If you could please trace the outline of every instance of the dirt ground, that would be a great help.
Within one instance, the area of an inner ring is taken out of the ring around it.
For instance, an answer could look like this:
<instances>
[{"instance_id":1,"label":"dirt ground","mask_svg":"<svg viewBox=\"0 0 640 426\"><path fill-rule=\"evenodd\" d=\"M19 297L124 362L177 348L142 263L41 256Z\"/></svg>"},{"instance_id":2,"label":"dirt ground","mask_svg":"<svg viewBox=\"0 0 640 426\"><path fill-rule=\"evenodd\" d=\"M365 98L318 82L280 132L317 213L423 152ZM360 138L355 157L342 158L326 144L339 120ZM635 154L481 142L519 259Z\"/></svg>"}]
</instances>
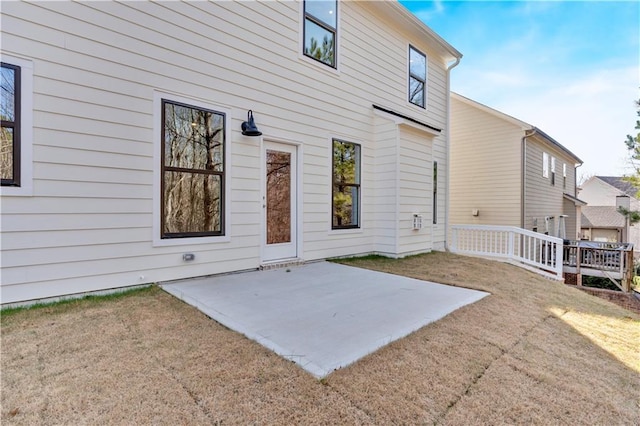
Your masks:
<instances>
[{"instance_id":1,"label":"dirt ground","mask_svg":"<svg viewBox=\"0 0 640 426\"><path fill-rule=\"evenodd\" d=\"M1 324L1 424L270 424L521 424L640 425L640 317L613 304L509 265L443 253L436 253L399 260L361 259L348 264L491 292L491 295L383 348L320 381L256 343L224 327L156 287L108 300L88 300L2 315Z\"/></svg>"}]
</instances>

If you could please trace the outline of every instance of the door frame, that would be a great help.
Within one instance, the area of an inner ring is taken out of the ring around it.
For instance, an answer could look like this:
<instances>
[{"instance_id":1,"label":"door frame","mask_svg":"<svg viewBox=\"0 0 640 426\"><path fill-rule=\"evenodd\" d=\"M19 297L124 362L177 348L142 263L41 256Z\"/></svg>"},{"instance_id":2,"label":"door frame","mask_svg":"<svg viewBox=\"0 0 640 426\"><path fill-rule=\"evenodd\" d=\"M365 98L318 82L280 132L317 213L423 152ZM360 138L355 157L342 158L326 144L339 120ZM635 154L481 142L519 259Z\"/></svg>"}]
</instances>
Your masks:
<instances>
[{"instance_id":1,"label":"door frame","mask_svg":"<svg viewBox=\"0 0 640 426\"><path fill-rule=\"evenodd\" d=\"M270 137L263 137L261 141L260 148L261 175L260 182L260 207L261 211L260 230L260 258L261 264L270 263L275 263L289 259L302 259L303 247L303 187L303 146L302 142L284 138ZM295 220L295 242L296 252L294 257L285 259L265 259L266 237L266 208L261 206L265 205L266 197L266 155L267 145L272 143L275 144L287 145L295 149L296 159L296 176L294 177L296 185L295 198L296 196L295 205L296 209L295 216L291 219Z\"/></svg>"}]
</instances>

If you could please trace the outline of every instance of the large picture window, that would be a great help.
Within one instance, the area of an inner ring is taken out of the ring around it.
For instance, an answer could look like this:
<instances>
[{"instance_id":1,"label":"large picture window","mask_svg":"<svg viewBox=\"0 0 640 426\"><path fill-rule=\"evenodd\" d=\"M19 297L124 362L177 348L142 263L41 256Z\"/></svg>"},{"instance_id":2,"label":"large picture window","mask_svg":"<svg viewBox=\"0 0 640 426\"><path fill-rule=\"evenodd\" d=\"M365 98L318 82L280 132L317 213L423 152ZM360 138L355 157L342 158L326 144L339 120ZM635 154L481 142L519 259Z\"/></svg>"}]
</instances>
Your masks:
<instances>
[{"instance_id":1,"label":"large picture window","mask_svg":"<svg viewBox=\"0 0 640 426\"><path fill-rule=\"evenodd\" d=\"M337 0L304 0L304 54L336 69L336 51L337 29Z\"/></svg>"},{"instance_id":2,"label":"large picture window","mask_svg":"<svg viewBox=\"0 0 640 426\"><path fill-rule=\"evenodd\" d=\"M224 206L225 166L224 162L225 138L225 114L214 111L162 99L162 147L161 192L162 196L161 213L161 238L168 238L224 235Z\"/></svg>"},{"instance_id":3,"label":"large picture window","mask_svg":"<svg viewBox=\"0 0 640 426\"><path fill-rule=\"evenodd\" d=\"M333 140L333 148L332 173L333 179L332 202L332 229L356 228L360 228L360 163L361 159L360 150L360 145L339 140Z\"/></svg>"},{"instance_id":4,"label":"large picture window","mask_svg":"<svg viewBox=\"0 0 640 426\"><path fill-rule=\"evenodd\" d=\"M1 182L2 186L12 186L19 187L20 183L21 125L20 108L21 69L19 66L8 64L3 62L1 65L0 84L1 88L0 109L1 122L0 139L0 168Z\"/></svg>"},{"instance_id":5,"label":"large picture window","mask_svg":"<svg viewBox=\"0 0 640 426\"><path fill-rule=\"evenodd\" d=\"M409 50L409 102L416 105L425 108L426 88L426 56L410 45Z\"/></svg>"}]
</instances>

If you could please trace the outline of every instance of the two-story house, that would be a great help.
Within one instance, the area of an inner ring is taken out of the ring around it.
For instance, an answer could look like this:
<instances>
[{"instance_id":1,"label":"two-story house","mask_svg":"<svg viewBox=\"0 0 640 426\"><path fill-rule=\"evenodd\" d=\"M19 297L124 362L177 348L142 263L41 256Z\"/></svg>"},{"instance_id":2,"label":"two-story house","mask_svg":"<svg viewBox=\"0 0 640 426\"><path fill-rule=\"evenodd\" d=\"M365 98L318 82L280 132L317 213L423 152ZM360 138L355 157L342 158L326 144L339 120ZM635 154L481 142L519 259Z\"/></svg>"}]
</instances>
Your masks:
<instances>
[{"instance_id":1,"label":"two-story house","mask_svg":"<svg viewBox=\"0 0 640 426\"><path fill-rule=\"evenodd\" d=\"M451 115L450 224L502 225L518 227L568 239L576 239L580 230L580 209L585 203L577 198L576 187L576 168L583 163L578 157L539 128L456 93L451 93Z\"/></svg>"},{"instance_id":2,"label":"two-story house","mask_svg":"<svg viewBox=\"0 0 640 426\"><path fill-rule=\"evenodd\" d=\"M629 242L634 244L634 251L636 258L640 253L640 225L632 224L617 209L621 207L628 211L640 211L640 201L637 196L638 190L621 176L592 176L583 183L579 189L579 197L589 204L583 208L582 229L582 239L605 242Z\"/></svg>"},{"instance_id":3,"label":"two-story house","mask_svg":"<svg viewBox=\"0 0 640 426\"><path fill-rule=\"evenodd\" d=\"M396 257L446 248L449 74L462 55L397 2L259 2L255 1L145 2L8 2L1 5L2 75L1 302L7 303L124 287L132 285L259 268L264 265L372 253Z\"/></svg>"}]
</instances>

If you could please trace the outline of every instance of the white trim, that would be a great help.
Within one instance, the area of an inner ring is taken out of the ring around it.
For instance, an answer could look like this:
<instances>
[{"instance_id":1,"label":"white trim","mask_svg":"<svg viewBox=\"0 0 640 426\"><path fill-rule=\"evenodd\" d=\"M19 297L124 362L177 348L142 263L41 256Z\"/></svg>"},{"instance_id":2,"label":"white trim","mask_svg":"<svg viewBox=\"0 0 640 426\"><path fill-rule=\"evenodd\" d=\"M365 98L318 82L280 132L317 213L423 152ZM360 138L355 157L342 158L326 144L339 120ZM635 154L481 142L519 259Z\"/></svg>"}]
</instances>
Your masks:
<instances>
[{"instance_id":1,"label":"white trim","mask_svg":"<svg viewBox=\"0 0 640 426\"><path fill-rule=\"evenodd\" d=\"M0 187L0 195L5 196L33 196L33 113L34 109L33 96L34 98L33 74L34 68L33 61L8 55L3 53L1 59L4 62L21 67L21 75L20 100L21 104L20 113L20 187L16 187L4 186Z\"/></svg>"},{"instance_id":2,"label":"white trim","mask_svg":"<svg viewBox=\"0 0 640 426\"><path fill-rule=\"evenodd\" d=\"M218 243L229 242L231 238L230 234L231 228L230 224L231 218L230 212L231 198L231 150L233 145L230 138L231 132L232 112L230 108L211 104L206 101L165 91L154 90L153 99L153 206L153 224L152 228L153 236L153 247ZM162 123L161 119L162 109L162 98L202 108L218 111L225 114L225 139L224 154L225 162L224 167L225 179L224 198L224 236L178 238L166 239L161 239L161 216L160 205L162 198L160 181L161 177L161 147Z\"/></svg>"},{"instance_id":3,"label":"white trim","mask_svg":"<svg viewBox=\"0 0 640 426\"><path fill-rule=\"evenodd\" d=\"M288 139L269 136L263 136L260 145L260 156L261 160L260 173L261 190L260 191L260 200L261 206L266 200L266 146L268 143L279 144L294 147L296 158L295 168L296 202L295 222L296 240L296 251L294 257L283 259L265 259L266 231L266 208L261 209L260 253L261 264L278 263L288 259L302 259L303 247L303 178L303 143L298 141Z\"/></svg>"},{"instance_id":4,"label":"white trim","mask_svg":"<svg viewBox=\"0 0 640 426\"><path fill-rule=\"evenodd\" d=\"M398 126L405 126L425 133L433 137L441 135L441 133L429 128L406 119L387 112L376 109L374 109L374 114L389 120ZM414 107L418 107L412 103Z\"/></svg>"}]
</instances>

